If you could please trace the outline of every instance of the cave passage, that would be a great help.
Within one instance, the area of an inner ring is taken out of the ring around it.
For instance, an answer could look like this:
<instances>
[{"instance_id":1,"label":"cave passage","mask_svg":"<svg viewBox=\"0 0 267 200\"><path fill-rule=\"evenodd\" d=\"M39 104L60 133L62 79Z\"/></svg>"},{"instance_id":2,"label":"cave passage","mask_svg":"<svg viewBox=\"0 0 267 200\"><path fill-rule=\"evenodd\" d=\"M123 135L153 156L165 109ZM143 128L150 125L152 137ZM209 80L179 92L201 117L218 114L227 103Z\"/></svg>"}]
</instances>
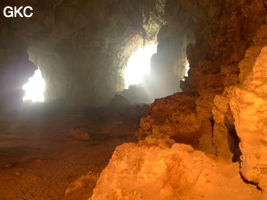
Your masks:
<instances>
[{"instance_id":1,"label":"cave passage","mask_svg":"<svg viewBox=\"0 0 267 200\"><path fill-rule=\"evenodd\" d=\"M126 89L131 85L137 85L141 83L144 80L145 76L149 75L150 73L151 57L155 54L157 50L157 45L155 44L151 44L153 45L148 45L143 48L138 49L135 53L132 54L128 61L127 67L126 67L124 75L125 85L125 89Z\"/></svg>"},{"instance_id":2,"label":"cave passage","mask_svg":"<svg viewBox=\"0 0 267 200\"><path fill-rule=\"evenodd\" d=\"M267 200L267 0L217 0L43 0L12 0L0 1L0 10L10 9L16 17L0 16L0 200L141 200L213 200ZM24 17L23 12L28 7L33 8L33 17Z\"/></svg>"},{"instance_id":3,"label":"cave passage","mask_svg":"<svg viewBox=\"0 0 267 200\"><path fill-rule=\"evenodd\" d=\"M184 82L185 78L189 76L188 71L189 73L190 65L188 61L188 60L187 58L184 65L185 67L184 72L184 76L183 80Z\"/></svg>"},{"instance_id":4,"label":"cave passage","mask_svg":"<svg viewBox=\"0 0 267 200\"><path fill-rule=\"evenodd\" d=\"M45 88L45 82L42 76L42 74L40 70L38 68L34 73L22 87L22 88L25 92L23 99L24 103L25 101L29 102L28 101L35 103L36 102L44 102L45 100L44 94Z\"/></svg>"}]
</instances>

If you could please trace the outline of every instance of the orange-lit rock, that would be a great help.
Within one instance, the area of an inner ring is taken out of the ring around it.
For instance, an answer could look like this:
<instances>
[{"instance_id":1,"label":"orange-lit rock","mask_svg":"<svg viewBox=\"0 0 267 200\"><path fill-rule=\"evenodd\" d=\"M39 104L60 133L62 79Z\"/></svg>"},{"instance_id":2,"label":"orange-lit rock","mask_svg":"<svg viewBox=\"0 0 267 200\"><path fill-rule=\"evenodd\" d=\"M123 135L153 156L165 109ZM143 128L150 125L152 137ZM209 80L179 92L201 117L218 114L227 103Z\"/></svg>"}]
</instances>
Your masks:
<instances>
[{"instance_id":1,"label":"orange-lit rock","mask_svg":"<svg viewBox=\"0 0 267 200\"><path fill-rule=\"evenodd\" d=\"M232 160L233 158L233 152L231 152L231 145L230 140L231 134L229 129L228 126L232 125L233 127L233 119L229 119L230 110L229 103L229 99L227 96L227 92L226 92L222 95L217 95L214 99L214 106L212 110L214 122L213 133L213 143L215 147L216 151L216 155L224 158L227 160Z\"/></svg>"},{"instance_id":2,"label":"orange-lit rock","mask_svg":"<svg viewBox=\"0 0 267 200\"><path fill-rule=\"evenodd\" d=\"M201 134L199 141L198 149L207 153L211 154L215 154L215 148L213 142L213 130L214 122L212 114L213 101L215 93L206 93L199 97L196 102L196 109L197 115L201 122L200 132Z\"/></svg>"},{"instance_id":3,"label":"orange-lit rock","mask_svg":"<svg viewBox=\"0 0 267 200\"><path fill-rule=\"evenodd\" d=\"M151 135L157 137L163 137L168 136L176 141L181 143L185 143L197 146L200 135L199 131L201 126L201 122L197 115L196 110L195 112L196 106L195 101L197 100L197 96L190 96L182 93L178 93L173 95L166 98L158 99L153 103L147 115L141 119L140 126L139 130L137 132L137 136L141 139Z\"/></svg>"},{"instance_id":4,"label":"orange-lit rock","mask_svg":"<svg viewBox=\"0 0 267 200\"><path fill-rule=\"evenodd\" d=\"M240 147L242 154L241 172L246 179L259 185L260 188L267 190L267 137L267 85L267 47L264 47L259 56L258 56L250 74L241 86L233 88L231 95L230 105L234 116L237 133L241 140Z\"/></svg>"},{"instance_id":5,"label":"orange-lit rock","mask_svg":"<svg viewBox=\"0 0 267 200\"><path fill-rule=\"evenodd\" d=\"M77 180L73 183L69 185L65 192L65 196L64 200L78 200L76 199L83 200L88 200L89 196L90 198L91 196L97 180L99 176L99 173L92 171L90 171L86 174L88 175L83 176Z\"/></svg>"},{"instance_id":6,"label":"orange-lit rock","mask_svg":"<svg viewBox=\"0 0 267 200\"><path fill-rule=\"evenodd\" d=\"M254 186L244 183L238 172L239 168L238 164L232 164L217 158L205 155L203 152L197 151L187 145L179 144L175 144L170 148L162 148L154 146L150 147L129 143L117 147L108 165L101 174L90 200L178 200L200 199L207 200L215 199L218 200L232 199L243 200L257 200L261 198L261 193Z\"/></svg>"},{"instance_id":7,"label":"orange-lit rock","mask_svg":"<svg viewBox=\"0 0 267 200\"><path fill-rule=\"evenodd\" d=\"M168 137L179 143L189 144L208 153L214 154L215 150L212 141L212 114L211 110L212 110L214 94L207 94L200 97L196 96L191 96L185 93L178 93L161 99L157 99L152 105L146 116L142 118L140 123L140 127L136 134L140 139L149 138L145 143L149 140L149 141L154 140L150 137L154 137L156 139L162 139L164 143Z\"/></svg>"}]
</instances>

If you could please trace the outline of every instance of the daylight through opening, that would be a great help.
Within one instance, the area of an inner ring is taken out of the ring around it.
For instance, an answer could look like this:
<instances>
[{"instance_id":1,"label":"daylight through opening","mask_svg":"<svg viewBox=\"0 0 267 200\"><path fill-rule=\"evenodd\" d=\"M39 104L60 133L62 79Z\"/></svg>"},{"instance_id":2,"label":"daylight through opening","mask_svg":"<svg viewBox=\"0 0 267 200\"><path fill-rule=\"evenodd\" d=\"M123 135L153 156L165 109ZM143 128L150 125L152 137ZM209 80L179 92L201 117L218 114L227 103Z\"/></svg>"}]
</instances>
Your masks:
<instances>
[{"instance_id":1,"label":"daylight through opening","mask_svg":"<svg viewBox=\"0 0 267 200\"><path fill-rule=\"evenodd\" d=\"M32 77L29 78L27 83L24 84L22 88L25 92L25 94L23 98L23 101L40 102L44 102L45 100L44 94L45 88L45 82L39 69L37 69L34 73Z\"/></svg>"},{"instance_id":2,"label":"daylight through opening","mask_svg":"<svg viewBox=\"0 0 267 200\"><path fill-rule=\"evenodd\" d=\"M184 65L184 77L181 79L184 81L186 80L184 79L190 75L188 73L190 69L190 65L187 58Z\"/></svg>"},{"instance_id":3,"label":"daylight through opening","mask_svg":"<svg viewBox=\"0 0 267 200\"><path fill-rule=\"evenodd\" d=\"M143 48L138 49L129 59L124 75L125 85L126 90L130 85L137 85L143 81L145 76L150 74L150 69L151 59L152 55L156 53L157 51L157 45L153 44L154 45L149 45Z\"/></svg>"}]
</instances>

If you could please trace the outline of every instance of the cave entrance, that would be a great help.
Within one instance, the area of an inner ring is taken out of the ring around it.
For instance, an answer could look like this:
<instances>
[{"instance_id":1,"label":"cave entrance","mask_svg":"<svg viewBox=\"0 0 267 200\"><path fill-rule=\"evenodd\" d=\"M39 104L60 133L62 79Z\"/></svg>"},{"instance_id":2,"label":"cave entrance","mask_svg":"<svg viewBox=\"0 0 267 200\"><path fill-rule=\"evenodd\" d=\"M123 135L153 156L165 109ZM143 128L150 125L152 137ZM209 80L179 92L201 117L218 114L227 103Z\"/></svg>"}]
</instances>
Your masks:
<instances>
[{"instance_id":1,"label":"cave entrance","mask_svg":"<svg viewBox=\"0 0 267 200\"><path fill-rule=\"evenodd\" d=\"M141 83L144 80L145 76L150 74L151 57L157 52L157 46L158 45L154 44L152 45L148 45L143 48L138 49L135 53L132 54L128 61L127 67L126 67L124 75L125 89L127 89L132 85L137 85Z\"/></svg>"},{"instance_id":2,"label":"cave entrance","mask_svg":"<svg viewBox=\"0 0 267 200\"><path fill-rule=\"evenodd\" d=\"M45 88L45 82L42 76L42 74L40 70L38 69L34 72L33 76L28 79L28 82L25 83L22 88L24 90L25 94L23 98L23 100L24 102L29 101L34 103L37 102L44 102L45 100L44 94Z\"/></svg>"},{"instance_id":3,"label":"cave entrance","mask_svg":"<svg viewBox=\"0 0 267 200\"><path fill-rule=\"evenodd\" d=\"M188 73L190 69L190 65L188 59L186 59L184 65L184 70L183 74L182 81L186 81L184 80L190 75Z\"/></svg>"}]
</instances>

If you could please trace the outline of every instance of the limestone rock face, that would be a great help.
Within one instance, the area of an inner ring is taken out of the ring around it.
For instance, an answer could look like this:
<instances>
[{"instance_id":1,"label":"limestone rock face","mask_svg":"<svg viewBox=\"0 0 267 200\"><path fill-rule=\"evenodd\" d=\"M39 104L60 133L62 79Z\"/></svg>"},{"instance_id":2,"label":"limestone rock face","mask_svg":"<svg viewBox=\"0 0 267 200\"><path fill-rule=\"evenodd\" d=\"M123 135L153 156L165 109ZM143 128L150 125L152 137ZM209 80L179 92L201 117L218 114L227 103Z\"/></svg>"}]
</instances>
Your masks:
<instances>
[{"instance_id":1,"label":"limestone rock face","mask_svg":"<svg viewBox=\"0 0 267 200\"><path fill-rule=\"evenodd\" d=\"M229 163L222 160L207 156L202 152L197 151L189 146L181 144L176 144L169 148L165 148L141 146L136 144L128 143L117 147L108 165L101 174L91 197L92 200L148 200L152 199L159 200L173 200L204 199L208 200L213 199L219 200L228 199L238 199L243 200L260 199L260 192L256 190L254 186L245 184L238 173L238 165Z\"/></svg>"},{"instance_id":2,"label":"limestone rock face","mask_svg":"<svg viewBox=\"0 0 267 200\"><path fill-rule=\"evenodd\" d=\"M88 200L89 196L90 198L91 196L97 180L99 176L99 172L89 171L86 175L77 180L73 183L69 185L65 192L65 196L64 200L78 200L76 199L83 200Z\"/></svg>"},{"instance_id":3,"label":"limestone rock face","mask_svg":"<svg viewBox=\"0 0 267 200\"><path fill-rule=\"evenodd\" d=\"M204 1L197 4L193 1L182 1L169 0L166 4L166 25L168 28L168 38L170 42L169 46L164 40L159 40L159 46L165 46L165 49L171 49L176 52L176 56L180 60L176 63L183 68L182 63L182 59L185 55L190 63L189 77L185 77L185 81L181 81L181 87L185 93L178 93L172 96L157 100L152 104L152 108L141 121L139 130L137 134L140 138L150 135L157 135L162 134L177 138L176 141L190 144L208 153L215 154L228 160L239 161L241 153L239 146L240 141L235 127L233 115L229 105L232 88L244 82L252 70L254 63L262 48L266 43L266 7L263 1L237 1L227 0L222 3L211 1ZM186 134L193 139L189 142L181 139ZM192 101L188 101L186 96L195 96L198 98ZM178 102L173 101L173 96L183 99ZM163 56L166 51L158 52L157 57ZM173 48L174 45L181 47L177 49ZM184 107L191 108L187 112ZM191 115L195 117L186 118ZM163 103L168 106L162 106ZM173 113L179 113L179 115Z\"/></svg>"},{"instance_id":4,"label":"limestone rock face","mask_svg":"<svg viewBox=\"0 0 267 200\"><path fill-rule=\"evenodd\" d=\"M211 103L214 97L214 94L208 94L200 97L184 93L177 93L173 95L165 98L156 100L146 114L141 120L139 130L135 133L141 140L148 136L151 136L155 138L164 140L168 137L179 143L189 144L208 153L215 154L215 149L212 143L212 130L213 126L212 121L212 115L211 111L213 104Z\"/></svg>"},{"instance_id":5,"label":"limestone rock face","mask_svg":"<svg viewBox=\"0 0 267 200\"><path fill-rule=\"evenodd\" d=\"M266 110L267 106L267 47L264 47L257 58L252 70L252 71L241 86L233 88L230 100L231 109L234 116L237 133L241 141L240 148L242 152L241 161L241 171L246 179L259 185L260 188L267 190L267 174L266 170L267 164L266 160L267 158L267 147L266 143L267 131L267 114Z\"/></svg>"},{"instance_id":6,"label":"limestone rock face","mask_svg":"<svg viewBox=\"0 0 267 200\"><path fill-rule=\"evenodd\" d=\"M173 36L172 32L168 26L162 26L158 34L157 38L158 42L157 51L151 58L151 71L149 76L147 76L143 82L143 86L147 91L148 95L151 99L151 103L155 99L164 97L175 93L181 91L179 87L179 82L181 74L182 66L181 68L180 63L184 62L185 52L185 47L186 39L184 42L181 38L181 43L175 42L177 36ZM184 39L184 33L181 33L182 38Z\"/></svg>"},{"instance_id":7,"label":"limestone rock face","mask_svg":"<svg viewBox=\"0 0 267 200\"><path fill-rule=\"evenodd\" d=\"M217 155L224 158L228 160L232 160L233 155L230 149L229 139L230 135L229 131L226 124L226 116L229 111L229 100L230 99L225 96L221 95L217 95L214 99L214 106L212 112L213 112L214 124L213 139L216 150L216 155Z\"/></svg>"},{"instance_id":8,"label":"limestone rock face","mask_svg":"<svg viewBox=\"0 0 267 200\"><path fill-rule=\"evenodd\" d=\"M183 143L191 144L196 146L198 142L200 136L200 132L201 122L198 117L195 111L195 102L198 96L189 96L185 94L178 94L180 93L167 97L168 98L157 99L152 105L146 116L141 119L140 126L139 130L137 132L137 136L141 139L147 136L151 135L158 138L166 136L166 135L178 142Z\"/></svg>"},{"instance_id":9,"label":"limestone rock face","mask_svg":"<svg viewBox=\"0 0 267 200\"><path fill-rule=\"evenodd\" d=\"M238 63L243 59L245 52L253 43L262 44L264 40L264 32L257 31L264 28L262 26L265 22L266 9L263 1L238 1L229 0L221 2L216 2L211 0L199 2L182 0L181 1L169 0L166 7L167 23L171 30L172 34L178 36L171 42L179 45L184 46L180 39L184 35L186 43L186 55L189 61L190 65L189 77L181 82L181 88L185 91L197 92L201 94L208 92L222 92L226 86L230 86L239 82L239 71ZM182 47L181 48L179 52L183 52ZM256 34L258 37L254 38Z\"/></svg>"}]
</instances>

